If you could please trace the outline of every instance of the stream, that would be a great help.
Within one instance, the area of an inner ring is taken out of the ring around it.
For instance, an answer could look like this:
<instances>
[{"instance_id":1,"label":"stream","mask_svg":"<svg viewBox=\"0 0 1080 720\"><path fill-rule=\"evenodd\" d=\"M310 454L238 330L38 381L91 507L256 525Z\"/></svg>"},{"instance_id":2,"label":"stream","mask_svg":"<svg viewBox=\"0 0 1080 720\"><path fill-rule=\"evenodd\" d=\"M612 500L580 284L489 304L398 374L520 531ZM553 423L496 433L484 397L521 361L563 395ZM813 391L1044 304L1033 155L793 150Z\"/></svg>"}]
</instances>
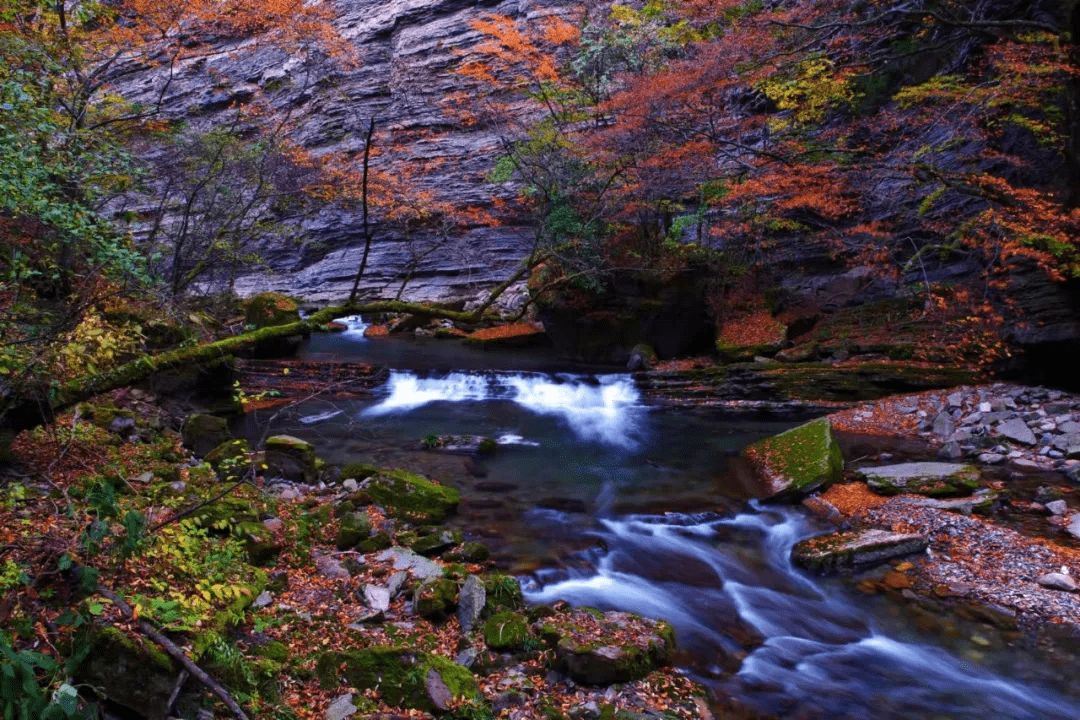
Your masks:
<instances>
[{"instance_id":1,"label":"stream","mask_svg":"<svg viewBox=\"0 0 1080 720\"><path fill-rule=\"evenodd\" d=\"M331 463L362 462L405 468L435 477L461 490L463 503L453 523L491 547L499 565L521 578L526 599L632 611L672 622L679 642L679 668L723 697L733 697L763 713L804 718L1080 718L1080 688L1072 689L1073 663L1051 662L987 626L953 619L928 626L898 602L859 594L847 580L815 578L790 566L790 547L824 529L798 508L759 505L737 452L747 444L790 427L795 423L734 418L712 410L681 411L644 405L629 375L569 366L540 351L483 352L449 340L363 339L361 320L353 318L346 333L313 336L302 352L305 358L373 362L391 367L390 378L369 399L342 401L310 400L268 419L268 413L249 415L246 431L253 438L268 428L313 441L320 456ZM483 458L423 449L423 438L446 435L495 438L499 448Z\"/></svg>"}]
</instances>

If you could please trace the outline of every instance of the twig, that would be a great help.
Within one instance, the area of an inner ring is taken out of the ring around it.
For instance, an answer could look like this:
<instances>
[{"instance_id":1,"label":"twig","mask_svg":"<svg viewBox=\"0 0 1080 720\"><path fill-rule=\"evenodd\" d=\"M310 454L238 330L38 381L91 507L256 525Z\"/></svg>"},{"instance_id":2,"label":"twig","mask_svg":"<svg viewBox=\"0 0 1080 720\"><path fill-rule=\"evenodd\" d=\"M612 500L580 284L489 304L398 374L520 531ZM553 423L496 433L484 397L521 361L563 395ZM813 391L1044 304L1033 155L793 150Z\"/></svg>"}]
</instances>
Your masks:
<instances>
[{"instance_id":1,"label":"twig","mask_svg":"<svg viewBox=\"0 0 1080 720\"><path fill-rule=\"evenodd\" d=\"M232 712L240 720L250 720L238 703L225 688L218 683L199 667L174 643L158 631L148 622L144 620L136 620L138 626L141 632L155 642L172 657L177 660L190 675L196 678L216 695ZM110 600L128 620L135 620L132 608L120 597L102 585L97 585L96 593Z\"/></svg>"}]
</instances>

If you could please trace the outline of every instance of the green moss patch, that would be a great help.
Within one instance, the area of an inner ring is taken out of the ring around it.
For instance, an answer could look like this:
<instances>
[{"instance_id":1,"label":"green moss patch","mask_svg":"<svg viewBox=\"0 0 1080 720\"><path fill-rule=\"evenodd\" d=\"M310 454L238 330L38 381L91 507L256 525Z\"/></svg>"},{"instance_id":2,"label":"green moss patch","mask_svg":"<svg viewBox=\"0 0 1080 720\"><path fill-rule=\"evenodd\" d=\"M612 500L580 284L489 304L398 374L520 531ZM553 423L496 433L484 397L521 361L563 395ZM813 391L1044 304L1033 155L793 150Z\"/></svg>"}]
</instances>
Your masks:
<instances>
[{"instance_id":1,"label":"green moss patch","mask_svg":"<svg viewBox=\"0 0 1080 720\"><path fill-rule=\"evenodd\" d=\"M455 511L460 501L460 496L457 490L437 484L418 475L402 470L383 470L370 477L366 489L373 501L385 508L391 516L418 522L439 523Z\"/></svg>"},{"instance_id":2,"label":"green moss patch","mask_svg":"<svg viewBox=\"0 0 1080 720\"><path fill-rule=\"evenodd\" d=\"M819 419L754 444L744 450L744 456L753 463L763 486L763 497L767 499L780 500L799 497L839 480L843 472L844 460L828 417Z\"/></svg>"}]
</instances>

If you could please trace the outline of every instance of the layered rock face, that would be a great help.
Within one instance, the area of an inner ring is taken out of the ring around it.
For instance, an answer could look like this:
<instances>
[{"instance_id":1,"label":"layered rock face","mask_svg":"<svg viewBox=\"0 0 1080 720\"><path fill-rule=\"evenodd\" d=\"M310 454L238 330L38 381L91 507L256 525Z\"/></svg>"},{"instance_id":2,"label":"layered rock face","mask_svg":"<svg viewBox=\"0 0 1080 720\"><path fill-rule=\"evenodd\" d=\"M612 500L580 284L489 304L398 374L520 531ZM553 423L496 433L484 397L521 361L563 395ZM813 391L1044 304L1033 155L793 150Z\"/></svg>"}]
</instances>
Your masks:
<instances>
[{"instance_id":1,"label":"layered rock face","mask_svg":"<svg viewBox=\"0 0 1080 720\"><path fill-rule=\"evenodd\" d=\"M547 15L570 3L528 3L511 0L338 0L335 27L359 52L360 64L349 70L307 57L291 56L273 46L260 47L253 41L208 41L219 52L182 63L171 72L161 67L130 75L118 88L131 101L153 105L161 94L165 117L181 118L198 130L233 122L235 108L257 98L268 103L273 115L292 126L288 136L315 156L362 154L369 119L375 117L378 131L373 167L388 167L390 159L426 165L413 184L437 201L452 201L455 206L491 210L493 195L512 196L514 191L485 181L499 151L500 128L482 122L463 127L444 102L451 93L463 92L475 97L479 91L476 82L452 73L462 54L482 39L471 23L490 13L525 19ZM407 276L403 299L438 300L468 296L508 276L529 250L533 234L524 221L504 218L498 227L479 222L446 232L428 228L415 229L408 234L380 223L374 211L374 241L361 289L371 298L394 298ZM272 271L249 274L240 277L235 288L243 296L272 289L320 302L347 297L364 249L361 212L332 206L305 220L282 239L270 238L258 249ZM391 152L378 144L402 144Z\"/></svg>"}]
</instances>

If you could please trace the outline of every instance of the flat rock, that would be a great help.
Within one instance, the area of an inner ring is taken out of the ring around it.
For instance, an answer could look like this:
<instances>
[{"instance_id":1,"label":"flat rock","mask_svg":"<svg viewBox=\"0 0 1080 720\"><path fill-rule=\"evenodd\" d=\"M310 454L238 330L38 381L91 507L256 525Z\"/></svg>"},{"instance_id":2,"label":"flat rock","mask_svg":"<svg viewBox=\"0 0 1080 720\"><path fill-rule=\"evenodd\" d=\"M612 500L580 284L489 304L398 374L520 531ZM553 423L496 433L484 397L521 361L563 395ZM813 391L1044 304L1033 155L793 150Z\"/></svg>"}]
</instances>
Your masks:
<instances>
[{"instance_id":1,"label":"flat rock","mask_svg":"<svg viewBox=\"0 0 1080 720\"><path fill-rule=\"evenodd\" d=\"M352 702L354 695L351 693L336 698L327 709L326 714L326 720L346 720L351 717L358 711L358 707Z\"/></svg>"},{"instance_id":2,"label":"flat rock","mask_svg":"<svg viewBox=\"0 0 1080 720\"><path fill-rule=\"evenodd\" d=\"M1062 499L1057 499L1045 503L1045 507L1054 515L1064 515L1067 511L1068 507L1066 501Z\"/></svg>"},{"instance_id":3,"label":"flat rock","mask_svg":"<svg viewBox=\"0 0 1080 720\"><path fill-rule=\"evenodd\" d=\"M779 500L795 498L806 495L839 479L843 472L844 460L828 418L820 418L803 425L753 444L744 450L744 455L754 466L763 486L761 495L767 499Z\"/></svg>"},{"instance_id":4,"label":"flat rock","mask_svg":"<svg viewBox=\"0 0 1080 720\"><path fill-rule=\"evenodd\" d=\"M376 559L382 561L392 561L394 570L408 570L416 579L425 580L440 577L443 569L441 565L410 550L398 547L392 547L379 554Z\"/></svg>"},{"instance_id":5,"label":"flat rock","mask_svg":"<svg viewBox=\"0 0 1080 720\"><path fill-rule=\"evenodd\" d=\"M878 529L864 530L834 533L805 540L797 544L792 551L792 562L802 567L821 572L838 571L875 565L897 557L924 552L929 544L922 535L895 533Z\"/></svg>"},{"instance_id":6,"label":"flat rock","mask_svg":"<svg viewBox=\"0 0 1080 720\"><path fill-rule=\"evenodd\" d=\"M891 495L902 493L912 493L935 497L961 496L968 495L977 488L980 476L979 470L975 466L967 464L931 462L917 462L875 467L862 468L857 471L857 475L866 481L868 486L878 494Z\"/></svg>"},{"instance_id":7,"label":"flat rock","mask_svg":"<svg viewBox=\"0 0 1080 720\"><path fill-rule=\"evenodd\" d=\"M1026 445L1035 445L1037 440L1034 434L1024 421L1019 418L1012 418L997 425L995 429L998 434L1016 442Z\"/></svg>"},{"instance_id":8,"label":"flat rock","mask_svg":"<svg viewBox=\"0 0 1080 720\"><path fill-rule=\"evenodd\" d=\"M1055 573L1048 573L1038 578L1037 583L1041 586L1056 590L1068 592L1075 592L1080 590L1080 586L1069 576L1062 573Z\"/></svg>"}]
</instances>

